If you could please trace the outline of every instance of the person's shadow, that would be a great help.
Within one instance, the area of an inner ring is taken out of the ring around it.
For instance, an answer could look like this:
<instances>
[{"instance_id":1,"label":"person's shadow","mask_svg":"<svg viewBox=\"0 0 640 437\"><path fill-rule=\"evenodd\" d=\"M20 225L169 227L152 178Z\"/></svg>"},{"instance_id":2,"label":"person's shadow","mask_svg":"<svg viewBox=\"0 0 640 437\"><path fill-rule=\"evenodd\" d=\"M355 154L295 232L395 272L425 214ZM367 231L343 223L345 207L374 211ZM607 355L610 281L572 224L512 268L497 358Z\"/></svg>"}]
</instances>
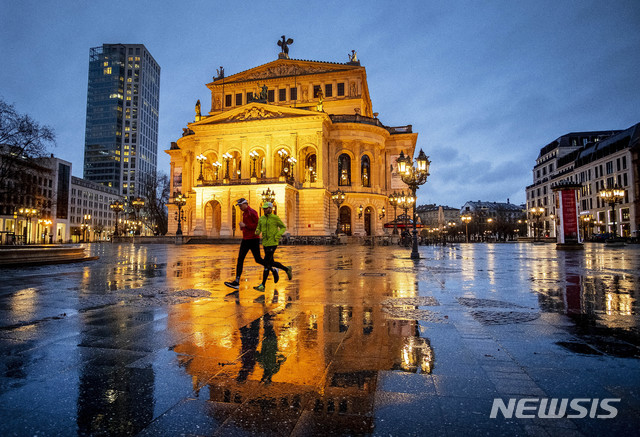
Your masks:
<instances>
[{"instance_id":1,"label":"person's shadow","mask_svg":"<svg viewBox=\"0 0 640 437\"><path fill-rule=\"evenodd\" d=\"M269 314L265 314L263 317L263 324L264 330L263 339L260 351L256 353L256 361L263 367L263 375L260 381L266 384L271 383L272 378L280 369L281 365L285 362L286 358L283 354L278 354L278 348L277 337L274 329L272 320L273 316Z\"/></svg>"},{"instance_id":2,"label":"person's shadow","mask_svg":"<svg viewBox=\"0 0 640 437\"><path fill-rule=\"evenodd\" d=\"M256 351L259 340L259 325L260 319L256 319L246 326L240 327L241 341L241 368L236 379L239 382L244 382L253 371L256 363Z\"/></svg>"}]
</instances>

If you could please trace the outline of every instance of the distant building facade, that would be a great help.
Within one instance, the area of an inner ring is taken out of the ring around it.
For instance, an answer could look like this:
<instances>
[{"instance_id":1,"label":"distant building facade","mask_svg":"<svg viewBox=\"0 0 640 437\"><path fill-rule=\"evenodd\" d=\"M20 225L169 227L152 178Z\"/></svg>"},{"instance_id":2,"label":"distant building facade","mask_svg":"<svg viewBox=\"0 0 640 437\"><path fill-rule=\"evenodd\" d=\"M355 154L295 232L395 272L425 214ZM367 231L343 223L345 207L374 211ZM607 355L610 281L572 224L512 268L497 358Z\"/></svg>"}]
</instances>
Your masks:
<instances>
[{"instance_id":1,"label":"distant building facade","mask_svg":"<svg viewBox=\"0 0 640 437\"><path fill-rule=\"evenodd\" d=\"M558 160L580 149L588 144L600 141L621 131L609 131L576 132L563 135L545 146L541 149L533 169L533 184L526 188L527 209L529 210L535 206L544 208L544 213L540 218L540 231L543 236L556 237L555 215L556 213L551 185L563 175L558 168ZM529 216L528 236L534 237L534 227L533 218Z\"/></svg>"},{"instance_id":2,"label":"distant building facade","mask_svg":"<svg viewBox=\"0 0 640 437\"><path fill-rule=\"evenodd\" d=\"M114 200L124 201L116 190L72 176L72 163L52 156L48 157L31 159L17 159L11 172L2 182L0 189L0 244L40 244L106 240L112 235L115 221L109 206ZM0 161L7 158L0 152Z\"/></svg>"},{"instance_id":3,"label":"distant building facade","mask_svg":"<svg viewBox=\"0 0 640 437\"><path fill-rule=\"evenodd\" d=\"M488 236L494 236L498 239L503 240L513 239L524 234L526 222L525 205L521 205L513 204L509 202L491 202L477 200L479 201L468 201L458 210L459 216L470 216L471 220L465 226L465 230L468 230L471 241L486 240Z\"/></svg>"},{"instance_id":4,"label":"distant building facade","mask_svg":"<svg viewBox=\"0 0 640 437\"><path fill-rule=\"evenodd\" d=\"M416 213L420 218L421 223L426 227L434 228L452 223L454 225L459 225L461 221L460 218L460 209L444 205L427 204L429 205L421 205L416 208Z\"/></svg>"},{"instance_id":5,"label":"distant building facade","mask_svg":"<svg viewBox=\"0 0 640 437\"><path fill-rule=\"evenodd\" d=\"M127 199L144 196L144 184L155 178L157 166L160 67L143 44L105 44L90 50L84 161L84 179L115 189Z\"/></svg>"},{"instance_id":6,"label":"distant building facade","mask_svg":"<svg viewBox=\"0 0 640 437\"><path fill-rule=\"evenodd\" d=\"M184 234L214 237L241 236L238 223L242 218L234 204L240 198L246 198L252 207L259 211L264 195L272 193L276 210L292 236L328 236L339 230L348 235L380 235L386 232L381 208L389 212L388 196L392 191L407 189L396 172L396 159L401 151L413 157L417 137L410 125L397 127L384 126L372 109L365 69L355 57L344 63L295 60L282 53L278 60L227 77L221 72L207 86L211 92L211 110L203 116L198 102L194 121L188 124L181 137L167 151L171 160L171 192L186 195ZM331 199L336 189L345 192L345 202L338 207ZM169 233L176 233L177 221L169 220ZM178 211L171 198L168 217Z\"/></svg>"},{"instance_id":7,"label":"distant building facade","mask_svg":"<svg viewBox=\"0 0 640 437\"><path fill-rule=\"evenodd\" d=\"M627 237L637 236L638 226L638 172L637 151L640 146L640 123L623 131L591 132L567 134L554 142L549 150L542 149L540 156L545 152L559 154L554 158L555 170L538 179L538 171L546 166L548 161L543 161L534 167L534 184L527 188L527 207L540 206L545 207L545 231L555 237L556 211L551 188L555 183L565 180L581 184L578 204L580 232L585 239L596 233L611 233L616 225L616 234ZM615 206L615 215L609 205L601 201L599 194L602 189L616 185L625 190L623 201ZM568 144L580 144L561 154L561 144Z\"/></svg>"}]
</instances>

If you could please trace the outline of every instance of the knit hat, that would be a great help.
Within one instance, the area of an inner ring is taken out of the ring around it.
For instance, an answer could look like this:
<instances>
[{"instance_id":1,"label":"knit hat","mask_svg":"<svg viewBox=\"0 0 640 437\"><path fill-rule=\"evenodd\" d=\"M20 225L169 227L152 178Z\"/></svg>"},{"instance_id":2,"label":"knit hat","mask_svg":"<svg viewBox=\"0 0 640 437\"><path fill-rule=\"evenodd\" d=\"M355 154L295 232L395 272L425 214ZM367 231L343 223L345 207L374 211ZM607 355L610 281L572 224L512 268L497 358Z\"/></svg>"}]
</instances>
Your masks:
<instances>
[{"instance_id":1,"label":"knit hat","mask_svg":"<svg viewBox=\"0 0 640 437\"><path fill-rule=\"evenodd\" d=\"M244 198L240 198L239 200L238 198L236 205L239 206L244 203L248 203L248 201Z\"/></svg>"},{"instance_id":2,"label":"knit hat","mask_svg":"<svg viewBox=\"0 0 640 437\"><path fill-rule=\"evenodd\" d=\"M270 202L264 202L262 206L263 209L272 208L273 208L273 204Z\"/></svg>"}]
</instances>

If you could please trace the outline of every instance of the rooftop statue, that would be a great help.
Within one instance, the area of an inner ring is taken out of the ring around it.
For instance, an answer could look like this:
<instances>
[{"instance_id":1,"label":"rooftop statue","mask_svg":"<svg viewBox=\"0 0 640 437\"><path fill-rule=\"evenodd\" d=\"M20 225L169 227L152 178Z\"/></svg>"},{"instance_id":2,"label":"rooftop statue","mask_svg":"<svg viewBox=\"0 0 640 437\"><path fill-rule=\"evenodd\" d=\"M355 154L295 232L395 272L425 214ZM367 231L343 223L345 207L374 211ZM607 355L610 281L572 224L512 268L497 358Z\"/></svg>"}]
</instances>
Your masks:
<instances>
[{"instance_id":1,"label":"rooftop statue","mask_svg":"<svg viewBox=\"0 0 640 437\"><path fill-rule=\"evenodd\" d=\"M201 104L199 99L198 99L195 106L196 117L199 121L199 119L201 116Z\"/></svg>"},{"instance_id":2,"label":"rooftop statue","mask_svg":"<svg viewBox=\"0 0 640 437\"><path fill-rule=\"evenodd\" d=\"M353 53L349 54L348 53L349 61L352 62L358 62L357 56L357 52L354 50L350 51Z\"/></svg>"},{"instance_id":3,"label":"rooftop statue","mask_svg":"<svg viewBox=\"0 0 640 437\"><path fill-rule=\"evenodd\" d=\"M281 35L282 40L277 42L277 43L281 48L281 53L278 57L283 58L289 59L289 54L288 56L289 50L288 45L292 44L294 39L290 38L286 39L285 35Z\"/></svg>"}]
</instances>

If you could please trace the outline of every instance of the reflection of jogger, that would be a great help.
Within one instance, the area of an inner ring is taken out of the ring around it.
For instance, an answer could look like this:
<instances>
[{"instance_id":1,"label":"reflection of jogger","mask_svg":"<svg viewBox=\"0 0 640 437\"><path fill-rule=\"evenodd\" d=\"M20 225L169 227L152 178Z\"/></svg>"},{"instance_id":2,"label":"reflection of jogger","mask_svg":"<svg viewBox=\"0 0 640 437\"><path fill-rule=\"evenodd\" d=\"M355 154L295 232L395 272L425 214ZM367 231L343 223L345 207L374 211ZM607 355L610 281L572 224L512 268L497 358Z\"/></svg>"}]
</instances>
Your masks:
<instances>
[{"instance_id":1,"label":"reflection of jogger","mask_svg":"<svg viewBox=\"0 0 640 437\"><path fill-rule=\"evenodd\" d=\"M241 340L241 360L242 366L237 377L237 381L242 382L246 380L249 374L253 371L256 361L256 351L259 340L259 319L256 319L248 325L240 328Z\"/></svg>"},{"instance_id":2,"label":"reflection of jogger","mask_svg":"<svg viewBox=\"0 0 640 437\"><path fill-rule=\"evenodd\" d=\"M242 274L244 261L248 252L251 251L255 261L259 264L264 266L265 264L260 254L260 237L255 232L259 220L257 212L249 206L246 199L242 198L237 201L236 205L242 210L243 214L242 220L239 225L243 233L243 239L240 246L236 268L236 277L234 281L226 281L225 285L238 290L240 278ZM274 282L278 282L279 277L278 273L274 269Z\"/></svg>"},{"instance_id":3,"label":"reflection of jogger","mask_svg":"<svg viewBox=\"0 0 640 437\"><path fill-rule=\"evenodd\" d=\"M255 234L261 236L265 254L264 261L263 279L261 284L253 288L259 291L264 291L266 282L270 271L274 270L274 282L277 282L276 277L276 270L272 268L274 267L284 270L287 274L289 280L292 280L292 266L286 267L279 262L274 260L274 255L281 237L286 230L286 226L278 216L272 213L273 204L270 202L265 202L262 206L264 214L258 221Z\"/></svg>"},{"instance_id":4,"label":"reflection of jogger","mask_svg":"<svg viewBox=\"0 0 640 437\"><path fill-rule=\"evenodd\" d=\"M260 352L256 352L256 360L263 368L263 374L261 381L266 383L270 383L273 377L280 369L286 358L283 354L278 354L278 346L277 337L273 325L272 316L268 314L263 315L264 327L264 334Z\"/></svg>"}]
</instances>

